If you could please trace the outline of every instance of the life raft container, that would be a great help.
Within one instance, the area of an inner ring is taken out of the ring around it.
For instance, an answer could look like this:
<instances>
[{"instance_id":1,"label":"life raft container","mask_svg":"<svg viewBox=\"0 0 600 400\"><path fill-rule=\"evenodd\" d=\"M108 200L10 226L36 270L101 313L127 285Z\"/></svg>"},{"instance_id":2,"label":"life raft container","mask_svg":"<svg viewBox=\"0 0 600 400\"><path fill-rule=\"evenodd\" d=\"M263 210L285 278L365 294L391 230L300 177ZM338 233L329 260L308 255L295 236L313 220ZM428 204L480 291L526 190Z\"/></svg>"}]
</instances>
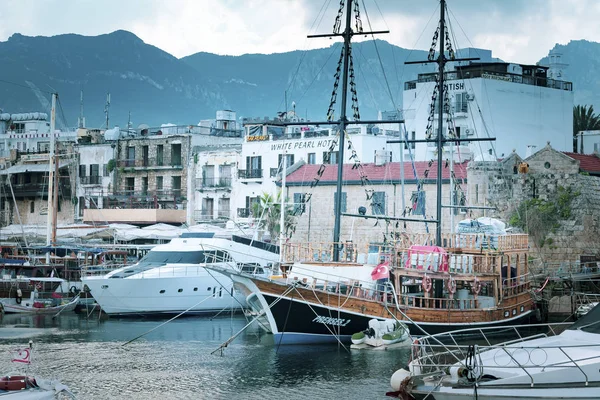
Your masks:
<instances>
[{"instance_id":1,"label":"life raft container","mask_svg":"<svg viewBox=\"0 0 600 400\"><path fill-rule=\"evenodd\" d=\"M11 391L23 390L29 388L37 386L35 378L26 376L5 376L0 378L0 390Z\"/></svg>"}]
</instances>

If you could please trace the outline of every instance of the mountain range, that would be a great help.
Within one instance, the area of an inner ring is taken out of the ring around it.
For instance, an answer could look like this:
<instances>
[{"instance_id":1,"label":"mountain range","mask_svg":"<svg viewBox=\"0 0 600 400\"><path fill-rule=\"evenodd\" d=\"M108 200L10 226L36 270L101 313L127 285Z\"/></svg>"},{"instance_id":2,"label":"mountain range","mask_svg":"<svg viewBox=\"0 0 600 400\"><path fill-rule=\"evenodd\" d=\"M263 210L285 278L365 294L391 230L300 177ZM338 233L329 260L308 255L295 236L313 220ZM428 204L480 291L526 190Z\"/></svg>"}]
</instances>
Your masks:
<instances>
[{"instance_id":1,"label":"mountain range","mask_svg":"<svg viewBox=\"0 0 600 400\"><path fill-rule=\"evenodd\" d=\"M196 124L202 119L214 118L216 110L228 109L236 111L238 117L273 117L279 112L294 107L299 115L314 120L324 120L331 99L335 70L341 53L341 43L335 43L327 48L271 54L247 54L239 56L224 56L201 52L179 59L154 46L147 44L130 32L121 30L94 37L70 34L47 37L32 37L16 34L0 44L0 61L2 68L0 79L0 108L9 113L40 111L49 111L50 91L59 92L58 126L75 126L80 112L80 94L83 89L83 113L89 127L106 127L105 102L110 92L109 125L125 126L130 118L134 127L142 123L155 127L163 123ZM404 82L416 78L418 73L433 71L432 65L403 65L406 60L426 60L427 51L405 49L381 40L354 43L352 49L361 118L374 119L379 111L401 107ZM596 67L600 67L600 44L581 40L555 46L569 65L565 68L565 79L574 82L576 104L599 104L600 81L595 78ZM539 61L547 66L547 58ZM338 109L342 100L337 96Z\"/></svg>"}]
</instances>

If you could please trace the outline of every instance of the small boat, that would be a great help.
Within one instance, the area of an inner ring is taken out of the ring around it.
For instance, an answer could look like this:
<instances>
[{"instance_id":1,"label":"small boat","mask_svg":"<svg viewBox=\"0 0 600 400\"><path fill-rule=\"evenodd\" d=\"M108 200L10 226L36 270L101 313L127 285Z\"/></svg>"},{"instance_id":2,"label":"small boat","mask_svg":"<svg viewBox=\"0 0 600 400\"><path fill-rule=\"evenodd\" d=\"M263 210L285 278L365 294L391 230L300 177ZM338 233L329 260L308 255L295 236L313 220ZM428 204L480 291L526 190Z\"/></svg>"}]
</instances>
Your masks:
<instances>
[{"instance_id":1,"label":"small boat","mask_svg":"<svg viewBox=\"0 0 600 400\"><path fill-rule=\"evenodd\" d=\"M51 293L49 298L42 298L36 288L31 293L29 299L20 299L20 301L12 301L4 299L1 303L3 306L5 313L49 314L53 314L55 315L67 311L73 311L77 305L79 300L79 295L77 295L72 298L64 298L59 294L55 292Z\"/></svg>"},{"instance_id":2,"label":"small boat","mask_svg":"<svg viewBox=\"0 0 600 400\"><path fill-rule=\"evenodd\" d=\"M46 379L26 374L20 372L17 374L11 374L0 377L0 399L5 400L41 400L63 398L75 398L67 386L56 380ZM11 361L16 364L30 366L33 350L33 344L30 340L28 348L17 349Z\"/></svg>"},{"instance_id":3,"label":"small boat","mask_svg":"<svg viewBox=\"0 0 600 400\"><path fill-rule=\"evenodd\" d=\"M398 321L387 319L382 321L377 319L371 319L366 330L353 334L351 338L352 342L352 348L384 347L399 343L405 342L409 337L409 328L403 323Z\"/></svg>"},{"instance_id":4,"label":"small boat","mask_svg":"<svg viewBox=\"0 0 600 400\"><path fill-rule=\"evenodd\" d=\"M390 381L393 389L388 395L406 400L415 399L455 400L473 398L490 400L513 399L541 400L567 399L588 400L600 398L600 307L596 306L573 325L558 324L542 326L528 326L531 336L523 337L517 327L511 327L518 339L494 345L490 329L479 328L479 333L484 335L483 345L470 344L462 345L460 337L468 337L469 332L452 332L424 337L414 341L412 350L413 358L406 369L397 370ZM470 334L476 334L475 330L471 330Z\"/></svg>"}]
</instances>

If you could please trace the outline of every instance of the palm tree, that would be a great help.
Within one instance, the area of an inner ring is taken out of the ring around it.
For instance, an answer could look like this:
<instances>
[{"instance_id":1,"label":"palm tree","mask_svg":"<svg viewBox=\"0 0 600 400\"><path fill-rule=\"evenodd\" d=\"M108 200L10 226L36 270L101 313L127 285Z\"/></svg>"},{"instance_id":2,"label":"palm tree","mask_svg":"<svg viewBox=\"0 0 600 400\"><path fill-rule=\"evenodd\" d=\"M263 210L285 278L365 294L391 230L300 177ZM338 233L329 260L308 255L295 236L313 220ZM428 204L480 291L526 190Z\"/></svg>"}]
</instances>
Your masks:
<instances>
[{"instance_id":1,"label":"palm tree","mask_svg":"<svg viewBox=\"0 0 600 400\"><path fill-rule=\"evenodd\" d=\"M265 192L259 197L259 201L252 204L252 208L251 209L253 218L257 221L258 227L261 229L265 229L269 232L272 242L279 240L280 230L281 191L275 196ZM289 206L285 206L284 227L286 236L290 237L295 232L296 226L296 219L293 214L293 207L288 205Z\"/></svg>"},{"instance_id":2,"label":"palm tree","mask_svg":"<svg viewBox=\"0 0 600 400\"><path fill-rule=\"evenodd\" d=\"M578 105L573 107L573 151L578 153L577 144L577 137L580 131L592 130L596 130L600 129L600 116L594 113L593 105L587 106Z\"/></svg>"}]
</instances>

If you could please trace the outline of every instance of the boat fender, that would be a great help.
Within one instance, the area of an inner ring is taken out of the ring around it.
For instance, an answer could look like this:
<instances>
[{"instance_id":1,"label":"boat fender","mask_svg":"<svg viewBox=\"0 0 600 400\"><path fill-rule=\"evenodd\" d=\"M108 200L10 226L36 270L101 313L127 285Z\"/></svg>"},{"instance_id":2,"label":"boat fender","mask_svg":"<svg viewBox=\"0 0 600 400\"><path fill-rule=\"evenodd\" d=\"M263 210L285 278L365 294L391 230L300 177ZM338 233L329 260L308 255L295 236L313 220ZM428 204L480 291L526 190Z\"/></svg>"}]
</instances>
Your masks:
<instances>
[{"instance_id":1,"label":"boat fender","mask_svg":"<svg viewBox=\"0 0 600 400\"><path fill-rule=\"evenodd\" d=\"M80 291L76 286L71 286L69 290L69 293L73 295L73 296L77 295Z\"/></svg>"},{"instance_id":2,"label":"boat fender","mask_svg":"<svg viewBox=\"0 0 600 400\"><path fill-rule=\"evenodd\" d=\"M15 299L17 304L21 304L23 298L21 289L17 289L16 294L16 299Z\"/></svg>"},{"instance_id":3,"label":"boat fender","mask_svg":"<svg viewBox=\"0 0 600 400\"><path fill-rule=\"evenodd\" d=\"M403 368L398 370L391 376L390 383L393 390L398 391L400 390L405 382L406 379L411 377L411 373L405 369Z\"/></svg>"},{"instance_id":4,"label":"boat fender","mask_svg":"<svg viewBox=\"0 0 600 400\"><path fill-rule=\"evenodd\" d=\"M422 287L425 292L429 292L431 290L432 286L432 282L431 278L427 276L427 274L426 273L423 277L422 282Z\"/></svg>"},{"instance_id":5,"label":"boat fender","mask_svg":"<svg viewBox=\"0 0 600 400\"><path fill-rule=\"evenodd\" d=\"M41 282L37 282L35 285L35 287L38 291L42 289L42 284Z\"/></svg>"}]
</instances>

